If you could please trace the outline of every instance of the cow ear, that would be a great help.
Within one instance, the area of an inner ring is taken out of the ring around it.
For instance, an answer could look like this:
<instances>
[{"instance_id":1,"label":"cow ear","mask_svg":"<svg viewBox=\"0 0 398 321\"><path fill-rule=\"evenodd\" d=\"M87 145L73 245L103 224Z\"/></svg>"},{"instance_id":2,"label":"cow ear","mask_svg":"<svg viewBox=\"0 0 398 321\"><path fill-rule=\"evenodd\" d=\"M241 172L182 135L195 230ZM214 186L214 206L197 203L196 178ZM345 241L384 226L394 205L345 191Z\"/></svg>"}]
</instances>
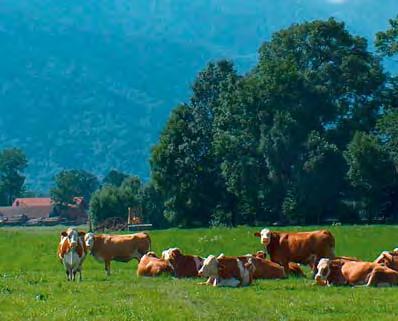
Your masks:
<instances>
[{"instance_id":1,"label":"cow ear","mask_svg":"<svg viewBox=\"0 0 398 321\"><path fill-rule=\"evenodd\" d=\"M62 231L64 232L61 232L61 236L66 237L67 236L67 232L66 231Z\"/></svg>"},{"instance_id":2,"label":"cow ear","mask_svg":"<svg viewBox=\"0 0 398 321\"><path fill-rule=\"evenodd\" d=\"M254 236L258 237L262 237L261 236L260 232L256 232L255 231Z\"/></svg>"}]
</instances>

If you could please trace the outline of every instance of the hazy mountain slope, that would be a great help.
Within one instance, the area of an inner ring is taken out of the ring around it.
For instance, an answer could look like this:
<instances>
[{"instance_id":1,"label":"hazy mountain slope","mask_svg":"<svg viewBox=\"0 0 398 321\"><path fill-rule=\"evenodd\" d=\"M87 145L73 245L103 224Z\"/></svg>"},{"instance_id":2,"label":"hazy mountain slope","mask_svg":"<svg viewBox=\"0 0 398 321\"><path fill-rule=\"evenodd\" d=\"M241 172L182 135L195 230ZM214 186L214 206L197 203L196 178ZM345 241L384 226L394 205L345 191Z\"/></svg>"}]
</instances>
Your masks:
<instances>
[{"instance_id":1,"label":"hazy mountain slope","mask_svg":"<svg viewBox=\"0 0 398 321\"><path fill-rule=\"evenodd\" d=\"M398 2L394 0L383 0L383 6L376 0L348 0L340 4L325 0L294 1L248 0L209 1L162 0L142 1L114 0L77 2L64 0L3 0L0 6L0 147L17 146L25 150L30 160L29 183L33 189L46 191L54 174L62 168L82 168L103 176L111 167L148 177L148 158L151 145L155 142L171 108L188 97L190 84L196 74L209 60L227 57L234 59L242 72L255 63L257 49L262 41L268 39L271 33L294 22L332 16L344 20L353 32L372 38L374 33L386 27L388 18L398 13Z\"/></svg>"}]
</instances>

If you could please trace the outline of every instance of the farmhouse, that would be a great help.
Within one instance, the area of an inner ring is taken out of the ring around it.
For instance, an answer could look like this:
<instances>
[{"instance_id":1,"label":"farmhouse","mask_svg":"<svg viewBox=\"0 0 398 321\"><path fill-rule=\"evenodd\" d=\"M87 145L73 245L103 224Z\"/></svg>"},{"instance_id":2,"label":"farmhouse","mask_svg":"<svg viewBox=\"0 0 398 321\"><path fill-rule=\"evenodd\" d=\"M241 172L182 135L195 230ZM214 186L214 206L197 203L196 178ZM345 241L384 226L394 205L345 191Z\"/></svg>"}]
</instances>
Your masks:
<instances>
[{"instance_id":1,"label":"farmhouse","mask_svg":"<svg viewBox=\"0 0 398 321\"><path fill-rule=\"evenodd\" d=\"M72 204L58 204L53 202L51 198L17 198L10 207L0 207L0 225L52 225L64 223L67 224L82 224L87 222L87 213L84 204L84 199L81 197L75 197Z\"/></svg>"}]
</instances>

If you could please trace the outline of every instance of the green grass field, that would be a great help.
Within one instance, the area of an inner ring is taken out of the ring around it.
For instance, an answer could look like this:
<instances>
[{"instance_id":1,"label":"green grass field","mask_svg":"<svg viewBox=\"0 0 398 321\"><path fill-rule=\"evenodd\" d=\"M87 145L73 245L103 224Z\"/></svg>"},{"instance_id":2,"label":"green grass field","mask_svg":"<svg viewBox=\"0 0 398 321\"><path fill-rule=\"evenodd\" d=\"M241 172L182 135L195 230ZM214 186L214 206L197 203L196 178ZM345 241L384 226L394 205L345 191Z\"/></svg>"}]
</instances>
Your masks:
<instances>
[{"instance_id":1,"label":"green grass field","mask_svg":"<svg viewBox=\"0 0 398 321\"><path fill-rule=\"evenodd\" d=\"M137 261L126 263L112 262L112 274L109 278L105 276L102 264L89 257L84 263L83 282L67 282L63 268L55 254L62 227L50 228L0 228L0 321L11 320L113 320L117 321L130 320L270 320L398 320L398 312L396 305L398 298L398 288L387 288L341 287L331 288L314 286L312 279L261 280L246 288L216 288L198 285L199 279L175 279L171 277L151 278L137 278L136 273ZM205 256L212 254L241 255L262 249L258 239L253 236L254 228L241 227L232 229L207 229L150 231L153 249L158 253L165 248L178 246L185 252ZM356 256L365 260L373 260L382 250L396 248L398 241L398 226L341 226L330 228L336 237L338 255ZM313 230L315 227L301 228L291 227L287 230Z\"/></svg>"}]
</instances>

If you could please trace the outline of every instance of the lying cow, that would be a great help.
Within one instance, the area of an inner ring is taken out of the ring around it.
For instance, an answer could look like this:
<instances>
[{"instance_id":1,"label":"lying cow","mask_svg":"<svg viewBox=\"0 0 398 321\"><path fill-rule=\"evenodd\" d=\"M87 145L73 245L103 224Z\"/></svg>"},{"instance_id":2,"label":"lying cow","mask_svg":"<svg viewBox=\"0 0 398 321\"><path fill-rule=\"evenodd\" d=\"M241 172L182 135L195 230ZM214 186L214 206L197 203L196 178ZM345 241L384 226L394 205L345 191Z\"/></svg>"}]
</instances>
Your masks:
<instances>
[{"instance_id":1,"label":"lying cow","mask_svg":"<svg viewBox=\"0 0 398 321\"><path fill-rule=\"evenodd\" d=\"M286 274L289 274L298 277L305 277L305 274L301 268L300 265L294 262L289 262L288 265L288 271L285 271ZM266 253L263 251L257 251L253 256L264 259L266 259Z\"/></svg>"},{"instance_id":2,"label":"lying cow","mask_svg":"<svg viewBox=\"0 0 398 321\"><path fill-rule=\"evenodd\" d=\"M326 259L321 259L318 265L318 272L315 277L317 284L322 285L361 285L365 284L368 286L374 286L383 285L387 283L391 285L398 283L398 272L388 268L380 264L372 262L355 261L347 259L336 259L332 260L325 258Z\"/></svg>"},{"instance_id":3,"label":"lying cow","mask_svg":"<svg viewBox=\"0 0 398 321\"><path fill-rule=\"evenodd\" d=\"M134 258L140 261L143 255L147 253L150 249L151 244L151 240L148 234L143 232L143 233L130 234L126 235L111 235L105 234L95 235L92 233L87 233L84 238L86 246L90 249L91 254L98 260L104 262L107 275L110 276L110 263L112 260L122 262L127 262Z\"/></svg>"},{"instance_id":4,"label":"lying cow","mask_svg":"<svg viewBox=\"0 0 398 321\"><path fill-rule=\"evenodd\" d=\"M293 262L310 265L313 270L315 270L317 262L322 258L332 258L336 255L334 254L335 244L335 239L331 232L326 230L307 232L298 232L294 233L288 232L281 232L271 231L268 229L264 229L260 232L256 232L255 236L260 237L262 243L266 248L272 261L278 263L284 267L286 271L289 271L289 262Z\"/></svg>"},{"instance_id":5,"label":"lying cow","mask_svg":"<svg viewBox=\"0 0 398 321\"><path fill-rule=\"evenodd\" d=\"M173 269L175 277L197 277L199 271L203 264L204 259L198 256L188 255L183 255L179 248L171 248L162 252L162 259L163 259L169 262Z\"/></svg>"},{"instance_id":6,"label":"lying cow","mask_svg":"<svg viewBox=\"0 0 398 321\"><path fill-rule=\"evenodd\" d=\"M279 279L287 277L285 271L283 267L277 263L271 261L264 258L261 253L257 253L253 255L249 254L243 257L237 257L246 264L249 257L251 261L254 266L253 279Z\"/></svg>"},{"instance_id":7,"label":"lying cow","mask_svg":"<svg viewBox=\"0 0 398 321\"><path fill-rule=\"evenodd\" d=\"M137 270L137 275L140 276L144 276L153 277L158 276L164 273L173 273L173 270L169 263L165 260L157 257L155 253L153 252L147 252L141 259L138 265Z\"/></svg>"},{"instance_id":8,"label":"lying cow","mask_svg":"<svg viewBox=\"0 0 398 321\"><path fill-rule=\"evenodd\" d=\"M254 269L255 269L251 258L247 258L243 261L237 257L227 257L222 254L216 258L213 254L209 256L204 260L202 268L201 268L198 273L200 277L208 278L207 282L204 284L216 286L230 286L228 287L246 286L251 284L253 277Z\"/></svg>"},{"instance_id":9,"label":"lying cow","mask_svg":"<svg viewBox=\"0 0 398 321\"><path fill-rule=\"evenodd\" d=\"M69 228L65 231L61 232L61 239L58 246L58 257L65 268L67 277L67 280L71 281L75 280L76 273L79 272L79 276L80 282L82 279L82 265L87 254L87 249L85 245L83 239L86 232L80 232L75 228Z\"/></svg>"}]
</instances>

